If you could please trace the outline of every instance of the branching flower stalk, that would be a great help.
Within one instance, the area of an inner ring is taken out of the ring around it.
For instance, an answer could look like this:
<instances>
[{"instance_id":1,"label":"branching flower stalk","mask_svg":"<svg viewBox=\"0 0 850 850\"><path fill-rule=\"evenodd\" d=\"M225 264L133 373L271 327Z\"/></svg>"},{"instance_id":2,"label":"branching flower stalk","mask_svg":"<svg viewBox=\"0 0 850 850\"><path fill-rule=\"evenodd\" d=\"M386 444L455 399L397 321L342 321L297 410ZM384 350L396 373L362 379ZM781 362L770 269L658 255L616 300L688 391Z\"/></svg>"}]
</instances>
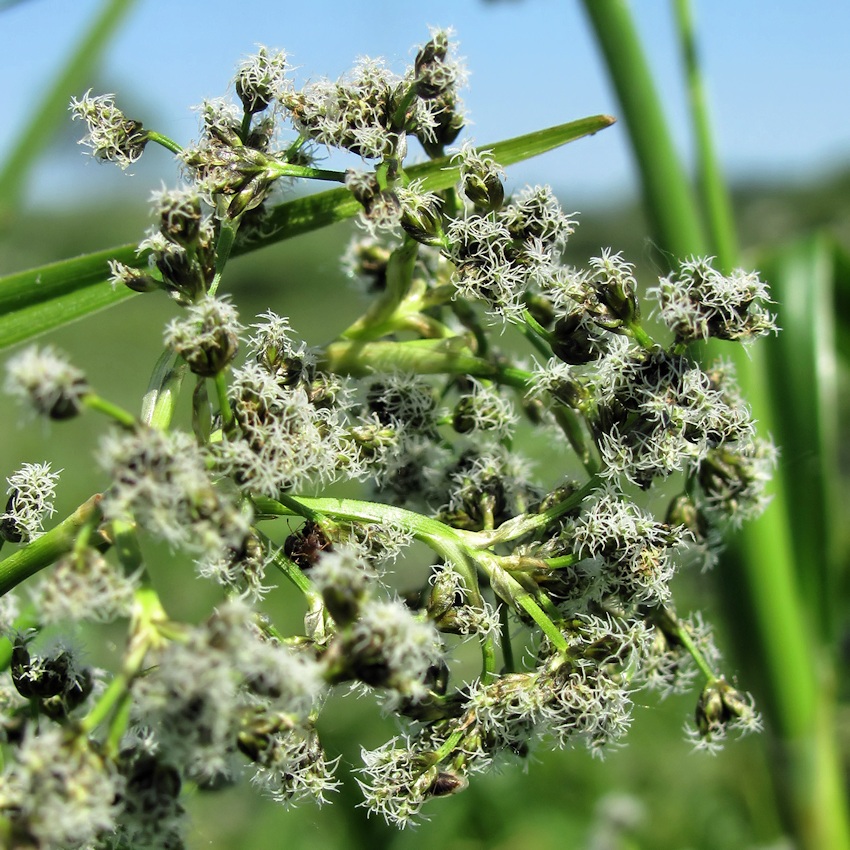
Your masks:
<instances>
[{"instance_id":1,"label":"branching flower stalk","mask_svg":"<svg viewBox=\"0 0 850 850\"><path fill-rule=\"evenodd\" d=\"M766 287L753 273L719 274L707 258L683 258L678 271L647 292L666 335L656 340L645 327L634 267L608 250L581 270L566 264L574 223L546 186L506 195L502 169L490 153L465 142L452 154L460 175L457 187L432 193L404 172L410 141L434 159L450 152L465 123L459 88L466 78L448 31L436 30L403 75L363 58L346 77L294 86L285 54L262 49L240 66L233 84L240 105L221 100L202 104L200 139L182 147L122 115L111 96L72 102L96 157L127 166L154 140L177 154L187 185L154 195L155 225L139 248L148 268L112 263L113 285L168 293L176 308L138 418L99 398L82 372L51 347L23 351L7 364L7 389L39 415L56 420L102 412L111 422L97 452L109 484L70 517L41 533L51 509L55 473L12 475L0 535L21 547L0 563L1 622L12 646L3 724L14 727L0 784L0 823L7 846L49 848L184 846L181 786L235 781L247 771L255 785L279 803L324 802L336 787L337 758L323 751L320 712L330 692L356 684L398 717L406 731L364 755L358 778L367 808L402 827L416 821L426 801L461 791L475 774L541 746L567 747L582 742L599 755L626 734L635 689L683 690L702 678L692 733L699 746L714 748L731 732L759 728L752 701L725 679L707 627L676 615L669 581L686 564L710 565L720 556L722 531L759 513L775 453L753 422L727 362L701 369L689 352L691 344L713 337L740 344L776 330ZM233 247L267 232L269 200L283 178L337 180L361 206L360 231L345 254L345 268L371 295L365 310L320 345L308 345L273 306L246 326L223 291ZM201 625L174 623L146 571L139 535L164 540L197 575L221 587L221 602ZM122 666L103 684L68 651L41 650L41 627L74 619L125 620L129 626ZM303 634L287 634L261 611L278 573L306 604ZM413 540L432 551L428 581L398 596L382 580L391 561L400 575ZM481 671L472 681L455 681L446 660L467 639L481 646ZM12 588L38 574L36 627L23 629ZM324 147L355 155L345 173L313 168ZM192 433L174 426L176 398L191 387ZM673 481L679 495L656 517L655 484ZM548 473L538 477L524 449L546 445ZM334 483L361 481L364 498L336 498ZM536 432L530 444L514 433L521 418ZM45 793L33 793L45 764L53 765ZM583 469L583 481L558 471Z\"/></svg>"}]
</instances>

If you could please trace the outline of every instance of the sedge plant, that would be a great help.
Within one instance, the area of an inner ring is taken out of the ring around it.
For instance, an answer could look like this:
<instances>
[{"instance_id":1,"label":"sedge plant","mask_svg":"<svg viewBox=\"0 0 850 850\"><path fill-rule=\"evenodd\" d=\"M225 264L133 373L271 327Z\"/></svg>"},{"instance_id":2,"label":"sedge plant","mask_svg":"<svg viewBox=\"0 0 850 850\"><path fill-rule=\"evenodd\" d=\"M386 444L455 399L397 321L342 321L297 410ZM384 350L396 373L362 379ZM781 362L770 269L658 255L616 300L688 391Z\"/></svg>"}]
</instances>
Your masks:
<instances>
[{"instance_id":1,"label":"sedge plant","mask_svg":"<svg viewBox=\"0 0 850 850\"><path fill-rule=\"evenodd\" d=\"M139 246L6 278L5 343L63 323L60 303L79 314L130 297L171 298L176 313L163 331L163 351L137 411L124 410L99 394L82 368L50 344L26 347L9 358L5 386L33 415L55 421L101 416L105 428L96 453L105 485L65 519L51 520L58 471L31 461L10 472L0 534L13 551L0 564L5 651L0 706L6 739L0 790L0 832L10 848L181 847L187 839L182 792L244 780L281 805L331 803L343 767L322 741L322 710L331 692L355 691L398 719L398 735L364 750L356 774L365 808L401 828L416 822L432 800L461 792L477 775L541 749L584 745L598 756L624 738L638 689L694 693L688 733L698 748L716 749L731 735L760 730L760 714L724 666L701 613L677 610L670 583L679 570L709 568L722 558L722 536L762 512L776 451L757 428L728 358L699 364L693 348L712 339L740 347L777 330L767 286L753 271L716 269L708 257L685 256L642 295L628 259L608 249L579 269L569 264L569 238L576 225L546 185L506 193L503 165L608 125L604 115L488 147L462 140L464 70L448 31L436 29L401 74L379 60L361 59L343 78L294 85L286 54L262 48L237 68L231 98L202 103L198 140L181 145L124 114L113 96L84 93L70 105L94 157L126 168L155 143L174 153L184 180L153 197L154 225ZM227 291L227 266L239 253L356 214L359 227L341 261L366 298L363 313L343 318L331 339L304 340L279 303L255 317L241 317ZM186 570L221 589L219 602L200 623L179 622L144 560L148 538L168 544ZM43 641L42 633L84 621L126 624L121 664L108 672L86 666L69 645ZM266 612L265 600L286 592L302 599L304 625L293 634ZM275 203L282 186L309 179L342 185L309 198ZM316 164L326 150L347 152L351 167L331 171ZM414 542L430 552L426 578L407 568ZM528 444L547 445L550 469L540 470L526 457ZM469 645L480 659L471 673L451 663ZM410 165L407 146L423 150L429 162ZM358 497L341 496L337 486L359 481ZM176 414L181 396L191 411L185 428ZM46 286L25 290L34 273Z\"/></svg>"}]
</instances>

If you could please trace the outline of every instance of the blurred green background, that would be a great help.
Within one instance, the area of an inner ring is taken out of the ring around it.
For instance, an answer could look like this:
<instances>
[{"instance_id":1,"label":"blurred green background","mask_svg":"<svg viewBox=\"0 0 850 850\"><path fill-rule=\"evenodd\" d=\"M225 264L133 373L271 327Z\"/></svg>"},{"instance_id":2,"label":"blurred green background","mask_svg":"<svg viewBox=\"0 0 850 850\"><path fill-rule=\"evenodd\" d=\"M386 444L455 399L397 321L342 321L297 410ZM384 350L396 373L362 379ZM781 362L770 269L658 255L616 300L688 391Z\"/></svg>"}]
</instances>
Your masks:
<instances>
[{"instance_id":1,"label":"blurred green background","mask_svg":"<svg viewBox=\"0 0 850 850\"><path fill-rule=\"evenodd\" d=\"M581 750L559 753L533 753L527 763L508 763L497 774L475 777L463 794L430 803L423 812L431 819L415 829L400 832L366 816L349 769L359 763L359 746L374 747L399 731L367 698L335 696L320 720L320 729L328 751L341 757L339 793L322 809L307 805L290 812L254 794L248 786L191 794L187 801L192 821L191 848L414 848L439 846L445 850L581 848L587 850L758 848L790 848L772 784L768 736L730 743L718 756L692 752L681 730L693 711L696 694L657 702L638 693L634 724L624 747L598 762ZM838 504L846 504L849 469L847 372L850 304L846 258L850 243L850 171L837 169L811 178L738 183L732 186L740 239L747 265L757 265L773 250L816 232L837 244L837 263L846 267L836 294L838 359L840 469L827 471L839 481ZM223 288L231 293L244 320L268 308L285 315L309 344L323 344L351 321L362 303L336 263L352 231L348 225L339 225L232 261ZM122 201L61 198L57 205L18 206L0 222L0 275L91 251L138 240L148 224L146 199L130 180L121 191ZM141 296L49 335L47 341L68 352L103 396L135 412L161 345L161 327L176 311L165 296ZM23 420L8 401L0 407L0 476L5 477L24 461L50 461L63 472L57 507L60 517L106 483L93 455L102 423L93 414L58 426ZM608 195L605 202L582 210L568 261L578 265L605 246L624 251L647 283L663 266L638 202L611 203ZM196 582L189 567L147 542L146 556L173 617L195 621L205 616L220 594L214 587ZM698 608L716 627L731 673L739 668L736 650L746 649L747 635L722 626L733 619L718 597L715 576L683 572L673 585L680 613ZM121 630L107 629L79 635L94 662L108 664L122 645ZM296 630L301 611L291 588L282 585L268 599L268 608ZM783 464L792 468L819 461L808 444L783 445ZM850 718L842 707L838 725L843 752L850 750ZM567 208L573 209L570 191L553 178ZM64 126L64 148L73 143L63 118L55 127ZM530 452L541 460L547 448L531 445ZM848 653L842 644L838 658L846 671ZM757 683L742 680L741 685L759 696ZM840 549L846 554L848 529L844 526ZM175 172L162 168L163 179L173 183ZM515 128L505 125L502 136L512 135ZM229 68L236 56L221 58ZM278 538L288 530L281 521Z\"/></svg>"}]
</instances>

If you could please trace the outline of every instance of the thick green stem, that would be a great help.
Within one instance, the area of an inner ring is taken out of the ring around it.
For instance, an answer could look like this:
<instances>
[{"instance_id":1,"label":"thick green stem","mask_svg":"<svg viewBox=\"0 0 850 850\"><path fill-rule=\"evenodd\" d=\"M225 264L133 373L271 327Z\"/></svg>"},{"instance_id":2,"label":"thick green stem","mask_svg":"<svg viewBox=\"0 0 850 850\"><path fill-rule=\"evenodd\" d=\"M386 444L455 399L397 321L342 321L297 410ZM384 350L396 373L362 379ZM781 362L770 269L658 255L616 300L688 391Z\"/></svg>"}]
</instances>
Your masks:
<instances>
[{"instance_id":1,"label":"thick green stem","mask_svg":"<svg viewBox=\"0 0 850 850\"><path fill-rule=\"evenodd\" d=\"M651 350L655 347L655 343L651 336L646 332L640 324L636 322L632 322L629 326L629 331L631 335L640 346L646 350Z\"/></svg>"},{"instance_id":2,"label":"thick green stem","mask_svg":"<svg viewBox=\"0 0 850 850\"><path fill-rule=\"evenodd\" d=\"M400 371L421 374L463 374L494 379L498 378L499 370L494 365L471 354L462 338L456 337L451 339L417 340L402 342L376 341L337 341L327 347L319 364L321 368L340 374L363 376L377 372Z\"/></svg>"},{"instance_id":3,"label":"thick green stem","mask_svg":"<svg viewBox=\"0 0 850 850\"><path fill-rule=\"evenodd\" d=\"M551 616L545 612L532 593L527 590L512 576L500 566L496 558L485 553L480 553L476 559L481 568L487 573L494 591L499 598L516 609L520 609L529 615L556 648L565 653L568 648L566 640L553 620L557 617L557 612L553 610ZM546 601L541 593L540 601Z\"/></svg>"},{"instance_id":4,"label":"thick green stem","mask_svg":"<svg viewBox=\"0 0 850 850\"><path fill-rule=\"evenodd\" d=\"M503 658L504 672L509 673L515 672L516 669L510 631L510 622L509 607L504 604L500 604L499 608L501 640L501 646Z\"/></svg>"},{"instance_id":5,"label":"thick green stem","mask_svg":"<svg viewBox=\"0 0 850 850\"><path fill-rule=\"evenodd\" d=\"M399 371L420 374L468 375L492 380L499 383L523 389L527 389L530 376L526 371L509 367L498 366L471 354L465 342L459 337L444 339L413 340L404 342L348 340L335 342L327 347L319 364L320 368L339 374L364 376L375 373Z\"/></svg>"},{"instance_id":6,"label":"thick green stem","mask_svg":"<svg viewBox=\"0 0 850 850\"><path fill-rule=\"evenodd\" d=\"M43 568L53 563L73 549L77 535L85 525L99 518L101 495L96 493L58 525L35 540L0 562L0 596Z\"/></svg>"},{"instance_id":7,"label":"thick green stem","mask_svg":"<svg viewBox=\"0 0 850 850\"><path fill-rule=\"evenodd\" d=\"M548 359L552 356L551 346L554 340L554 335L537 322L529 312L525 311L524 315L526 323L517 325L520 331L539 354Z\"/></svg>"},{"instance_id":8,"label":"thick green stem","mask_svg":"<svg viewBox=\"0 0 850 850\"><path fill-rule=\"evenodd\" d=\"M408 117L408 111L410 107L416 99L416 86L412 82L402 97L401 97L391 118L390 125L395 131L402 131L407 123Z\"/></svg>"},{"instance_id":9,"label":"thick green stem","mask_svg":"<svg viewBox=\"0 0 850 850\"><path fill-rule=\"evenodd\" d=\"M271 163L269 167L274 173L275 177L292 177L312 179L332 182L345 183L345 172L320 169L288 163Z\"/></svg>"},{"instance_id":10,"label":"thick green stem","mask_svg":"<svg viewBox=\"0 0 850 850\"><path fill-rule=\"evenodd\" d=\"M540 513L519 515L507 521L492 531L468 532L457 532L468 546L474 549L487 549L498 543L505 543L519 538L548 526L557 518L579 506L584 499L600 486L601 481L597 476L593 476L576 492Z\"/></svg>"},{"instance_id":11,"label":"thick green stem","mask_svg":"<svg viewBox=\"0 0 850 850\"><path fill-rule=\"evenodd\" d=\"M230 257L231 252L234 245L239 226L239 219L229 219L225 217L221 221L220 230L216 247L216 258L214 278L209 287L208 294L212 298L216 293L220 284L224 269Z\"/></svg>"},{"instance_id":12,"label":"thick green stem","mask_svg":"<svg viewBox=\"0 0 850 850\"><path fill-rule=\"evenodd\" d=\"M579 556L572 554L551 558L547 558L543 561L548 568L555 569L565 568L575 564L580 560Z\"/></svg>"},{"instance_id":13,"label":"thick green stem","mask_svg":"<svg viewBox=\"0 0 850 850\"><path fill-rule=\"evenodd\" d=\"M156 143L175 154L180 154L184 148L175 141L164 135L154 131L148 130L147 135L148 140Z\"/></svg>"},{"instance_id":14,"label":"thick green stem","mask_svg":"<svg viewBox=\"0 0 850 850\"><path fill-rule=\"evenodd\" d=\"M481 640L482 664L482 673L481 680L485 685L495 678L495 645L492 635L488 635Z\"/></svg>"},{"instance_id":15,"label":"thick green stem","mask_svg":"<svg viewBox=\"0 0 850 850\"><path fill-rule=\"evenodd\" d=\"M224 372L220 372L214 377L214 382L219 409L222 420L222 431L225 436L234 430L234 416L227 393L227 384Z\"/></svg>"},{"instance_id":16,"label":"thick green stem","mask_svg":"<svg viewBox=\"0 0 850 850\"><path fill-rule=\"evenodd\" d=\"M161 642L160 626L168 621L158 595L148 584L136 590L129 646L120 671L80 723L80 729L83 734L89 734L115 710L108 738L112 742L120 741L129 720L127 708L127 698L132 681L138 674L150 648Z\"/></svg>"},{"instance_id":17,"label":"thick green stem","mask_svg":"<svg viewBox=\"0 0 850 850\"><path fill-rule=\"evenodd\" d=\"M743 531L738 542L741 563L721 562L721 576L725 587L741 589L757 651L750 653L749 663L759 669L784 771L776 773L783 791L789 795L800 846L806 850L825 848L850 848L850 825L847 808L846 785L836 740L835 719L836 679L827 654L816 645L817 630L808 620L818 612L807 611L797 577L802 568L794 563L792 504L779 475L773 481L773 498L765 514ZM755 351L751 359L743 355L735 359L740 383L763 428L769 431L775 411L768 395L763 352Z\"/></svg>"},{"instance_id":18,"label":"thick green stem","mask_svg":"<svg viewBox=\"0 0 850 850\"><path fill-rule=\"evenodd\" d=\"M563 405L558 405L553 408L553 413L556 421L568 439L572 447L588 474L595 475L599 470L600 463L592 452L591 445L586 438L585 428L579 414L574 410Z\"/></svg>"}]
</instances>

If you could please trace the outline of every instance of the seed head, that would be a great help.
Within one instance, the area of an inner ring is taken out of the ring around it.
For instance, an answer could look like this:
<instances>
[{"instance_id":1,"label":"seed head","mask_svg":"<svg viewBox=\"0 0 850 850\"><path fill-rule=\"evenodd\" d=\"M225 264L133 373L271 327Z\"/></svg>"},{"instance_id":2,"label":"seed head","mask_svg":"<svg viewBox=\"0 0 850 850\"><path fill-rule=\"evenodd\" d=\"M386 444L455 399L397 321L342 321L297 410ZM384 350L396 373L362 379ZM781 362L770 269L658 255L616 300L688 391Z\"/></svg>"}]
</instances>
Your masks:
<instances>
[{"instance_id":1,"label":"seed head","mask_svg":"<svg viewBox=\"0 0 850 850\"><path fill-rule=\"evenodd\" d=\"M140 158L148 141L148 134L141 122L127 118L115 104L113 93L92 97L90 89L80 99L72 98L70 108L74 120L82 120L86 122L88 133L78 142L91 148L92 154L97 160L114 162L125 171L133 162Z\"/></svg>"},{"instance_id":2,"label":"seed head","mask_svg":"<svg viewBox=\"0 0 850 850\"><path fill-rule=\"evenodd\" d=\"M6 492L9 497L4 512L0 518L0 538L13 542L29 543L41 535L44 518L54 515L53 497L60 472L52 473L50 463L38 464L26 463L6 480L9 486Z\"/></svg>"},{"instance_id":3,"label":"seed head","mask_svg":"<svg viewBox=\"0 0 850 850\"><path fill-rule=\"evenodd\" d=\"M56 350L50 346L42 348L31 346L7 362L6 392L30 404L36 413L54 420L62 420L74 417L81 411L83 397L90 391L85 375Z\"/></svg>"}]
</instances>

